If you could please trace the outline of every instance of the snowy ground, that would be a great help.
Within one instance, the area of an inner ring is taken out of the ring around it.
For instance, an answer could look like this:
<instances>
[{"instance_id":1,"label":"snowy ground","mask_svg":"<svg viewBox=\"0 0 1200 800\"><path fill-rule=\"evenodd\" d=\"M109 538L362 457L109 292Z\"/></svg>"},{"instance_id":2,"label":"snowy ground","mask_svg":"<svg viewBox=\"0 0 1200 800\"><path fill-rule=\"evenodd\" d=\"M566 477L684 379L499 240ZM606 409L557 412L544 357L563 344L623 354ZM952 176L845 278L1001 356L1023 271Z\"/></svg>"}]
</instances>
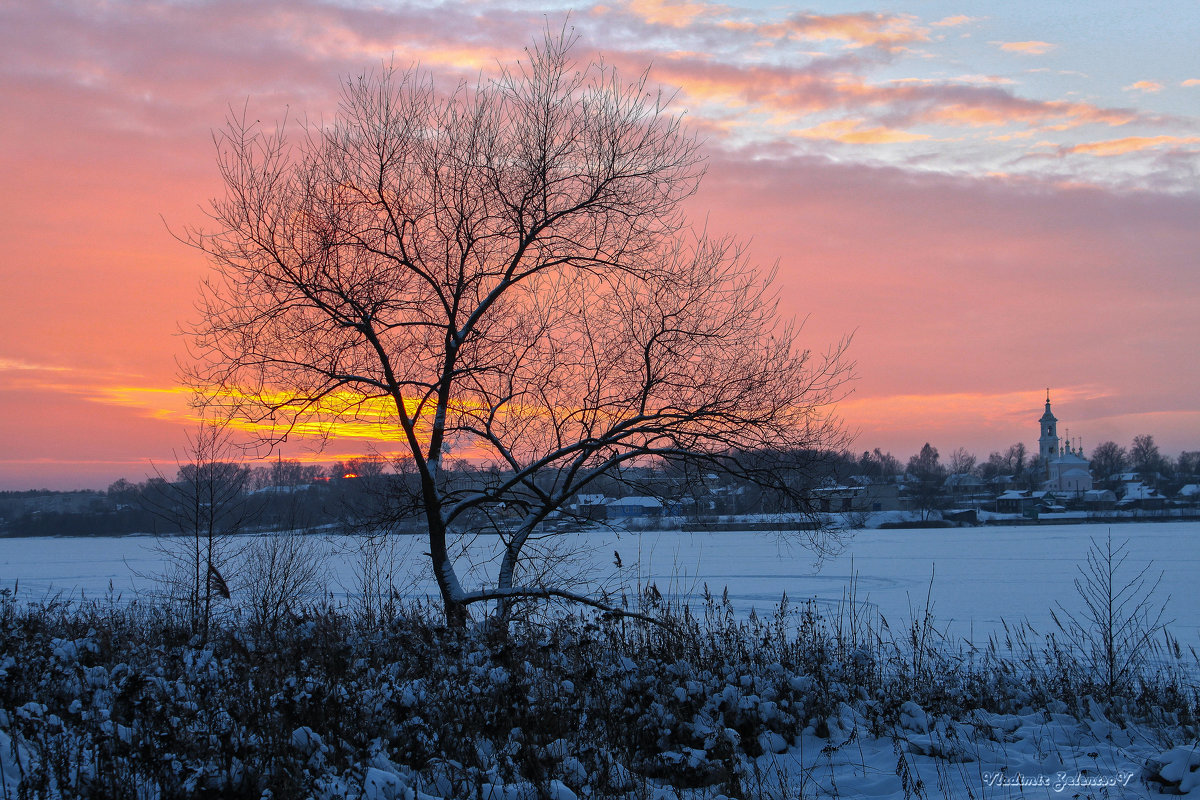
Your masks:
<instances>
[{"instance_id":1,"label":"snowy ground","mask_svg":"<svg viewBox=\"0 0 1200 800\"><path fill-rule=\"evenodd\" d=\"M1151 730L1113 724L1098 709L1089 720L1042 710L1006 715L977 711L960 720L928 719L920 708L910 704L911 714L902 716L902 724L881 738L864 734L860 719L846 706L841 712L848 728L837 732L831 742L806 733L783 754L759 757L768 785L774 776L783 776L788 796L799 798L844 797L888 799L903 797L960 798L1131 798L1157 795L1154 785L1143 781L1143 766L1167 751ZM1183 765L1200 762L1200 751L1182 755Z\"/></svg>"},{"instance_id":2,"label":"snowy ground","mask_svg":"<svg viewBox=\"0 0 1200 800\"><path fill-rule=\"evenodd\" d=\"M882 615L895 630L924 615L927 595L937 622L953 636L982 643L1005 622L1030 622L1039 633L1051 629L1049 614L1057 602L1072 609L1078 600L1073 584L1092 539L1102 539L1111 531L1115 541L1129 540L1129 567L1153 563L1152 573L1164 575L1157 596L1166 602L1171 631L1186 644L1200 639L1200 597L1194 590L1200 570L1200 522L1105 525L1013 526L916 530L864 530L855 532L844 553L815 566L811 553L772 533L650 531L643 533L601 531L564 535L559 543L562 550L577 553L571 571L593 588L605 588L614 594L653 582L664 595L698 603L705 585L717 596L725 590L738 613L769 612L786 592L793 604L812 598L832 615L853 588L857 603ZM101 598L111 587L126 598L153 585L151 577L161 571L161 558L148 537L17 538L0 541L0 587L19 583L21 597L38 599L54 592ZM419 598L435 594L433 583L424 577L423 541L401 537L389 544L396 569L395 581L405 596ZM314 537L314 545L329 550L327 583L332 594L343 598L355 591L356 542L346 537ZM473 552L485 553L492 542L474 542ZM614 552L619 553L624 568L616 569Z\"/></svg>"},{"instance_id":3,"label":"snowy ground","mask_svg":"<svg viewBox=\"0 0 1200 800\"><path fill-rule=\"evenodd\" d=\"M769 610L785 590L792 601L814 598L829 614L836 610L856 575L856 599L883 614L895 630L923 616L927 596L940 627L948 625L951 635L981 643L1006 620L1011 624L1027 620L1041 633L1050 629L1049 611L1059 602L1071 609L1078 599L1073 585L1093 538L1101 541L1111 530L1115 543L1129 538L1129 567L1153 563L1152 574L1164 574L1158 596L1167 601L1171 629L1183 641L1196 642L1200 635L1200 597L1194 588L1200 571L1200 523L1134 523L1115 526L1087 525L988 527L914 530L866 530L856 532L845 552L815 569L809 554L781 543L770 535L643 533L638 544L647 571L662 587L669 584L694 597L705 581L714 592L727 586L735 607Z\"/></svg>"}]
</instances>

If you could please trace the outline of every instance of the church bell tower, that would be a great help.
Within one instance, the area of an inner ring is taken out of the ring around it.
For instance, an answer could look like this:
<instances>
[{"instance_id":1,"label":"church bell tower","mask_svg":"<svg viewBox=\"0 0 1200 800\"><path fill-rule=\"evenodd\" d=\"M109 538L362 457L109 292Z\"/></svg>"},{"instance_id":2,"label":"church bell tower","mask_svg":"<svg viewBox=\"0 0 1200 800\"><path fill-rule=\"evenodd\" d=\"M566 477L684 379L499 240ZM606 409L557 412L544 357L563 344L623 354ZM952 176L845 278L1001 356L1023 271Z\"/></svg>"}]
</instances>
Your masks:
<instances>
[{"instance_id":1,"label":"church bell tower","mask_svg":"<svg viewBox=\"0 0 1200 800\"><path fill-rule=\"evenodd\" d=\"M1059 438L1057 434L1057 420L1051 410L1049 390L1047 388L1045 411L1039 421L1041 433L1039 440L1039 454L1043 464L1048 466L1051 461L1059 456Z\"/></svg>"}]
</instances>

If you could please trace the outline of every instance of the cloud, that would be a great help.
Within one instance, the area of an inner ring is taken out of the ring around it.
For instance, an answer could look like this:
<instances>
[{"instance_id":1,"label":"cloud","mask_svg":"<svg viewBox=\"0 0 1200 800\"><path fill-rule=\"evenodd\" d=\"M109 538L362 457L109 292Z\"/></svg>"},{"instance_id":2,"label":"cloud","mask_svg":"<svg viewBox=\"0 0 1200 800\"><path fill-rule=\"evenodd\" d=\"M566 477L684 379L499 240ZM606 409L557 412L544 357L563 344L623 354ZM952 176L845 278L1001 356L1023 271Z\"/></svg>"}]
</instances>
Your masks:
<instances>
[{"instance_id":1,"label":"cloud","mask_svg":"<svg viewBox=\"0 0 1200 800\"><path fill-rule=\"evenodd\" d=\"M33 143L74 134L56 124L55 95L78 114L91 150L134 132L159 151L163 162L191 163L168 152L200 137L223 118L226 104L250 96L252 113L274 115L287 106L320 115L335 107L338 76L353 74L393 56L403 66L416 61L451 77L470 80L521 54L521 48L545 22L540 14L503 13L501 7L449 0L435 9L416 5L359 7L321 0L267 1L253 8L230 0L168 5L145 15L81 2L58 4L43 12L30 7L4 40L24 75L12 77L4 100L30 110L15 120ZM696 124L733 141L773 138L786 142L795 130L818 128L830 120L799 120L797 115L826 114L858 121L832 137L806 137L813 147L852 136L859 144L948 140L941 159L953 158L960 148L948 141L957 132L940 129L995 129L994 135L1012 134L1015 128L1064 130L1086 124L1118 126L1142 119L1135 110L1015 94L1010 78L983 74L872 81L872 74L885 65L893 76L907 46L929 40L929 28L912 15L873 13L793 14L774 22L729 22L727 6L664 0L637 0L613 7L598 26L590 15L571 20L583 37L575 53L582 62L596 46L628 75L654 64L652 77L679 94ZM792 42L844 43L835 54L796 54ZM747 53L765 37L773 54L760 60ZM671 31L654 31L655 44L646 42L651 25Z\"/></svg>"},{"instance_id":2,"label":"cloud","mask_svg":"<svg viewBox=\"0 0 1200 800\"><path fill-rule=\"evenodd\" d=\"M1031 41L1009 42L994 41L990 43L995 45L1005 52L1012 52L1030 55L1043 55L1057 48L1058 45L1042 41L1032 40Z\"/></svg>"},{"instance_id":3,"label":"cloud","mask_svg":"<svg viewBox=\"0 0 1200 800\"><path fill-rule=\"evenodd\" d=\"M1010 78L1000 76L984 74L966 74L954 77L948 80L947 83L958 83L974 85L989 85L993 86L1008 85L1015 85L1016 81Z\"/></svg>"},{"instance_id":4,"label":"cloud","mask_svg":"<svg viewBox=\"0 0 1200 800\"><path fill-rule=\"evenodd\" d=\"M756 28L757 33L771 39L788 38L813 41L840 40L855 48L869 47L892 51L914 43L928 41L928 31L920 25L915 16L864 12L826 15L802 13L794 15L781 22L761 25Z\"/></svg>"},{"instance_id":5,"label":"cloud","mask_svg":"<svg viewBox=\"0 0 1200 800\"><path fill-rule=\"evenodd\" d=\"M1049 101L1029 100L1003 90L978 89L974 91L957 91L951 86L930 91L930 96L940 98L941 102L926 104L920 107L920 120L942 124L975 127L1000 127L1011 124L1046 126L1056 130L1063 130L1085 124L1101 124L1114 127L1126 125L1138 119L1138 113L1129 109L1110 109L1083 102Z\"/></svg>"},{"instance_id":6,"label":"cloud","mask_svg":"<svg viewBox=\"0 0 1200 800\"><path fill-rule=\"evenodd\" d=\"M1011 426L1031 418L1044 404L1044 389L990 392L947 392L935 394L921 394L913 393L867 396L853 396L839 404L839 410L875 430L918 431L923 426L919 420L927 419L930 408L937 408L945 418L970 419L984 427ZM1096 387L1058 386L1053 389L1053 401L1057 404L1070 404L1097 394Z\"/></svg>"},{"instance_id":7,"label":"cloud","mask_svg":"<svg viewBox=\"0 0 1200 800\"><path fill-rule=\"evenodd\" d=\"M957 27L977 21L977 18L970 17L966 15L956 15L946 17L938 21L931 23L932 26L939 27Z\"/></svg>"},{"instance_id":8,"label":"cloud","mask_svg":"<svg viewBox=\"0 0 1200 800\"><path fill-rule=\"evenodd\" d=\"M1154 93L1162 91L1165 87L1159 82L1151 80L1140 80L1123 88L1124 91L1138 91L1148 93Z\"/></svg>"},{"instance_id":9,"label":"cloud","mask_svg":"<svg viewBox=\"0 0 1200 800\"><path fill-rule=\"evenodd\" d=\"M5 372L65 372L70 370L65 367L34 363L19 359L0 357L0 373Z\"/></svg>"},{"instance_id":10,"label":"cloud","mask_svg":"<svg viewBox=\"0 0 1200 800\"><path fill-rule=\"evenodd\" d=\"M930 139L930 135L907 132L879 126L869 127L857 120L833 120L824 122L814 127L798 130L794 133L801 138L833 141L849 144L885 144L916 141Z\"/></svg>"},{"instance_id":11,"label":"cloud","mask_svg":"<svg viewBox=\"0 0 1200 800\"><path fill-rule=\"evenodd\" d=\"M188 388L174 384L152 385L137 385L121 381L125 376L111 376L94 371L80 371L49 367L26 366L19 368L28 373L48 370L68 374L42 378L29 374L22 376L7 387L25 394L49 398L54 396L76 398L86 403L121 407L135 410L140 416L167 421L184 422L199 419L190 404L194 393Z\"/></svg>"},{"instance_id":12,"label":"cloud","mask_svg":"<svg viewBox=\"0 0 1200 800\"><path fill-rule=\"evenodd\" d=\"M1187 79L1183 81L1179 84L1183 87L1189 87L1200 86L1200 79Z\"/></svg>"},{"instance_id":13,"label":"cloud","mask_svg":"<svg viewBox=\"0 0 1200 800\"><path fill-rule=\"evenodd\" d=\"M720 12L720 7L715 7L706 3L694 2L679 2L675 0L628 0L625 7L633 14L648 23L682 28L691 25L699 18L710 16Z\"/></svg>"},{"instance_id":14,"label":"cloud","mask_svg":"<svg viewBox=\"0 0 1200 800\"><path fill-rule=\"evenodd\" d=\"M772 113L852 112L857 116L874 115L879 126L899 130L910 126L934 124L955 127L1051 126L1062 130L1086 124L1121 126L1139 119L1139 113L1130 109L1112 109L1081 102L1021 98L1008 88L993 84L978 85L956 82L915 82L873 84L851 68L857 65L853 60L840 62L849 69L840 70L819 60L802 67L733 64L726 62L685 58L657 63L654 75L664 83L682 87L686 98L727 108L735 104Z\"/></svg>"},{"instance_id":15,"label":"cloud","mask_svg":"<svg viewBox=\"0 0 1200 800\"><path fill-rule=\"evenodd\" d=\"M1097 156L1109 157L1167 147L1180 147L1200 144L1200 137L1180 137L1163 135L1154 137L1137 136L1108 140L1083 143L1058 149L1060 154L1085 154Z\"/></svg>"}]
</instances>

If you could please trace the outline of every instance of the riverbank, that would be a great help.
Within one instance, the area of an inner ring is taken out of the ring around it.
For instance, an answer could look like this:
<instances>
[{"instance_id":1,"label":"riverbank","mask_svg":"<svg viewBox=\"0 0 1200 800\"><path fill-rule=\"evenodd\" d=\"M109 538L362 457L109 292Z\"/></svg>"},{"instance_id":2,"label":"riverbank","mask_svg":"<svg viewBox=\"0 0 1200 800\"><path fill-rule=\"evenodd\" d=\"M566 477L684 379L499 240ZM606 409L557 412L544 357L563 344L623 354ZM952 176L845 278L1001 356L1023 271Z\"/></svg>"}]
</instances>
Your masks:
<instances>
[{"instance_id":1,"label":"riverbank","mask_svg":"<svg viewBox=\"0 0 1200 800\"><path fill-rule=\"evenodd\" d=\"M925 529L959 527L1060 525L1087 524L1105 525L1139 523L1200 522L1200 512L1190 509L1175 509L1158 512L1135 511L1121 512L1069 512L1047 513L1031 517L1020 514L1003 514L973 509L934 511L932 518L926 519L918 512L892 511L887 512L825 513L818 515L817 520L799 515L747 515L722 517L715 520L696 521L664 520L657 524L650 521L633 520L628 523L634 529L644 528L648 529L677 527L684 532L779 532L816 529L822 525L848 529Z\"/></svg>"}]
</instances>

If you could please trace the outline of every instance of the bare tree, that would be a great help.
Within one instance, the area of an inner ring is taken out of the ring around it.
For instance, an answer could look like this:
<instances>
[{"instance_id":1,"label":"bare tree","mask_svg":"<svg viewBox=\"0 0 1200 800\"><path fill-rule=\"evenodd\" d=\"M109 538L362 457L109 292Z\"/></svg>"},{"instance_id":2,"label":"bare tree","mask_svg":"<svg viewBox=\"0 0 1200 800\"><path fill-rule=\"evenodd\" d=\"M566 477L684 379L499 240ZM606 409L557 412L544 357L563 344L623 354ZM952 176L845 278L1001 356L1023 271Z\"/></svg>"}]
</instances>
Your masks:
<instances>
[{"instance_id":1,"label":"bare tree","mask_svg":"<svg viewBox=\"0 0 1200 800\"><path fill-rule=\"evenodd\" d=\"M1042 458L1041 453L1034 453L1030 458L1025 471L1026 485L1031 489L1035 489L1042 485L1049 480L1049 469L1048 462Z\"/></svg>"},{"instance_id":2,"label":"bare tree","mask_svg":"<svg viewBox=\"0 0 1200 800\"><path fill-rule=\"evenodd\" d=\"M1164 460L1157 445L1151 435L1140 435L1135 437L1129 452L1129 458L1133 468L1143 480L1156 481L1159 473L1164 467Z\"/></svg>"},{"instance_id":3,"label":"bare tree","mask_svg":"<svg viewBox=\"0 0 1200 800\"><path fill-rule=\"evenodd\" d=\"M1004 456L1004 474L1012 475L1017 484L1025 483L1028 476L1027 448L1023 443L1019 442L1006 449Z\"/></svg>"},{"instance_id":4,"label":"bare tree","mask_svg":"<svg viewBox=\"0 0 1200 800\"><path fill-rule=\"evenodd\" d=\"M704 172L698 144L643 76L626 84L603 63L573 64L570 37L549 35L522 60L492 79L440 93L427 73L390 69L347 81L336 120L307 127L294 145L281 127L268 133L234 114L216 142L225 195L211 203L212 231L189 231L187 240L207 253L217 270L206 286L193 336L192 385L275 441L298 429L330 433L347 422L370 423L398 442L427 532L431 564L449 619L461 621L470 602L559 596L595 603L565 588L523 581L528 549L552 514L601 479L637 465L690 462L743 475L803 504L798 479L811 453L843 443L831 410L849 373L842 342L818 356L797 345L798 327L778 316L771 280L749 264L739 243L694 230L680 210ZM505 510L495 584L464 589L447 541L452 532L497 516ZM445 466L450 456L497 465L495 482L458 482ZM828 543L814 531L811 545Z\"/></svg>"},{"instance_id":5,"label":"bare tree","mask_svg":"<svg viewBox=\"0 0 1200 800\"><path fill-rule=\"evenodd\" d=\"M1084 566L1077 566L1079 574L1073 583L1083 607L1073 612L1059 602L1057 611L1051 610L1051 617L1072 648L1077 648L1079 663L1100 685L1109 699L1120 689L1134 683L1145 666L1160 654L1159 634L1165 633L1169 621L1164 620L1169 596L1160 604L1155 596L1162 580L1162 573L1156 576L1151 572L1152 564L1148 563L1136 572L1126 568L1129 552L1129 540L1114 545L1110 531L1104 541L1092 540Z\"/></svg>"},{"instance_id":6,"label":"bare tree","mask_svg":"<svg viewBox=\"0 0 1200 800\"><path fill-rule=\"evenodd\" d=\"M1099 482L1112 482L1119 473L1123 472L1129 463L1127 451L1113 441L1106 441L1096 446L1091 455L1091 469L1094 476Z\"/></svg>"},{"instance_id":7,"label":"bare tree","mask_svg":"<svg viewBox=\"0 0 1200 800\"><path fill-rule=\"evenodd\" d=\"M858 462L857 467L860 473L873 479L885 482L894 480L902 471L902 465L890 452L886 453L877 447L872 451L864 451Z\"/></svg>"},{"instance_id":8,"label":"bare tree","mask_svg":"<svg viewBox=\"0 0 1200 800\"><path fill-rule=\"evenodd\" d=\"M1178 477L1182 479L1188 479L1200 475L1200 451L1181 451L1176 464L1176 472Z\"/></svg>"},{"instance_id":9,"label":"bare tree","mask_svg":"<svg viewBox=\"0 0 1200 800\"><path fill-rule=\"evenodd\" d=\"M952 474L968 474L973 472L975 468L977 460L975 456L967 451L964 447L959 447L952 452L949 463L949 472Z\"/></svg>"},{"instance_id":10,"label":"bare tree","mask_svg":"<svg viewBox=\"0 0 1200 800\"><path fill-rule=\"evenodd\" d=\"M916 480L909 488L912 500L916 508L921 511L923 520L928 520L933 512L945 507L944 486L947 475L946 469L940 462L940 456L936 448L926 443L917 455L910 457L906 471Z\"/></svg>"}]
</instances>

